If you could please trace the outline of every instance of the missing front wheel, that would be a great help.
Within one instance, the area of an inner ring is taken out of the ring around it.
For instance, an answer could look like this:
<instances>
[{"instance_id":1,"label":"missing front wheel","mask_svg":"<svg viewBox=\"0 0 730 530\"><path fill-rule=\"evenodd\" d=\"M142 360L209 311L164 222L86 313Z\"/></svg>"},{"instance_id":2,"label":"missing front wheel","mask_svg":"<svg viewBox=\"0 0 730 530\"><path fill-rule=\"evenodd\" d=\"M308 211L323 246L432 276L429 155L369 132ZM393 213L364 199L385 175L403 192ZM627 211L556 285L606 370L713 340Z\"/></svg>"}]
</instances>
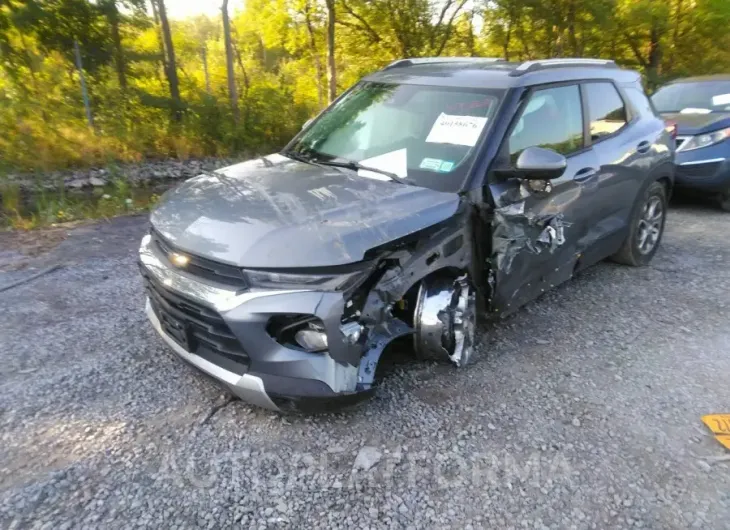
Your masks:
<instances>
[{"instance_id":1,"label":"missing front wheel","mask_svg":"<svg viewBox=\"0 0 730 530\"><path fill-rule=\"evenodd\" d=\"M419 358L443 361L448 360L458 366L463 366L469 363L473 355L475 339L476 317L476 308L474 291L466 274L456 278L438 275L424 279L419 286L414 315L414 348Z\"/></svg>"}]
</instances>

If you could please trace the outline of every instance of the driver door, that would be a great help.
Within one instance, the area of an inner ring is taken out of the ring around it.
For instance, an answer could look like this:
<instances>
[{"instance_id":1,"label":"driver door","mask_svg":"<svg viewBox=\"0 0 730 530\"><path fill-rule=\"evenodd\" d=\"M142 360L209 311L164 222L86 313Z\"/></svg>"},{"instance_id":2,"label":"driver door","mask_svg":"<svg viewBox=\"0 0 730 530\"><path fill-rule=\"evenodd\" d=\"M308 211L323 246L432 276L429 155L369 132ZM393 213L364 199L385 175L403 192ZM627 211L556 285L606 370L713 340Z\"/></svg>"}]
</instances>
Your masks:
<instances>
[{"instance_id":1,"label":"driver door","mask_svg":"<svg viewBox=\"0 0 730 530\"><path fill-rule=\"evenodd\" d=\"M564 155L567 160L567 168L561 177L548 181L532 181L498 176L499 170L489 176L489 185L495 208L492 230L491 263L494 270L491 308L499 314L508 314L542 293L570 278L580 256L578 252L588 224L593 221L597 189L583 184L595 176L598 166L597 156L589 146L586 130L580 85L576 84L562 84L534 88L530 90L502 147L495 169L507 169L513 166L520 153L527 147L536 146L551 149Z\"/></svg>"}]
</instances>

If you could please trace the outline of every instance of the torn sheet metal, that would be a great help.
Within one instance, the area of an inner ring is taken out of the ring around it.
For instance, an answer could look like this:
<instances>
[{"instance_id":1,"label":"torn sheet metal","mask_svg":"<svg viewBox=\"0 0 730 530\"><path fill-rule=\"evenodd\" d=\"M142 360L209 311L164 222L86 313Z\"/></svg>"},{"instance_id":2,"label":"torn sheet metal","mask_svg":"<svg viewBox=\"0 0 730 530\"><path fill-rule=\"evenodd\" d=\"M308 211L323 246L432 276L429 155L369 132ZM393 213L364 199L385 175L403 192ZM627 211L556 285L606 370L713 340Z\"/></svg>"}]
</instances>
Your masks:
<instances>
[{"instance_id":1,"label":"torn sheet metal","mask_svg":"<svg viewBox=\"0 0 730 530\"><path fill-rule=\"evenodd\" d=\"M492 246L489 264L492 269L492 275L489 281L493 285L491 301L491 313L497 315L505 315L571 276L575 262L574 255L575 242L569 245L566 229L572 225L565 221L563 213L552 211L535 213L536 209L528 206L524 200L494 209L492 221Z\"/></svg>"},{"instance_id":2,"label":"torn sheet metal","mask_svg":"<svg viewBox=\"0 0 730 530\"><path fill-rule=\"evenodd\" d=\"M369 335L368 340L369 349L365 353L361 359L358 372L357 385L356 391L368 390L373 386L377 366L381 356L387 345L397 338L413 333L413 329L405 323L399 319L394 318L375 327Z\"/></svg>"},{"instance_id":3,"label":"torn sheet metal","mask_svg":"<svg viewBox=\"0 0 730 530\"><path fill-rule=\"evenodd\" d=\"M558 213L553 215L548 214L536 215L525 211L525 200L494 210L493 233L492 262L502 274L511 272L513 260L519 254L526 251L535 254L539 254L545 251L552 252L565 243L565 228L571 225L565 221L562 214Z\"/></svg>"}]
</instances>

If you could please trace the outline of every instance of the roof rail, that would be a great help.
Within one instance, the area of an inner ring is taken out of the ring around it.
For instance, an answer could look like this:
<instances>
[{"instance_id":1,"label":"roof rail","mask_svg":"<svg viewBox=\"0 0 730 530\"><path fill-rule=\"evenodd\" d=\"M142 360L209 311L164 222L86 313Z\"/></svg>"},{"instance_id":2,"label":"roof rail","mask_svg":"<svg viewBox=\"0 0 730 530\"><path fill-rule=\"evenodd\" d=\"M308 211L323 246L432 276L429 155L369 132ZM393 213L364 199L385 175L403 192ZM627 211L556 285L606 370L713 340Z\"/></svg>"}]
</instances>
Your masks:
<instances>
[{"instance_id":1,"label":"roof rail","mask_svg":"<svg viewBox=\"0 0 730 530\"><path fill-rule=\"evenodd\" d=\"M569 66L598 67L619 68L613 60L580 58L558 58L556 59L533 60L523 62L510 73L510 76L520 76L530 72L551 68Z\"/></svg>"},{"instance_id":2,"label":"roof rail","mask_svg":"<svg viewBox=\"0 0 730 530\"><path fill-rule=\"evenodd\" d=\"M396 60L384 68L385 70L394 68L424 64L457 63L477 63L488 64L502 62L506 62L505 60L500 58L478 57L425 57L423 58L408 58Z\"/></svg>"}]
</instances>

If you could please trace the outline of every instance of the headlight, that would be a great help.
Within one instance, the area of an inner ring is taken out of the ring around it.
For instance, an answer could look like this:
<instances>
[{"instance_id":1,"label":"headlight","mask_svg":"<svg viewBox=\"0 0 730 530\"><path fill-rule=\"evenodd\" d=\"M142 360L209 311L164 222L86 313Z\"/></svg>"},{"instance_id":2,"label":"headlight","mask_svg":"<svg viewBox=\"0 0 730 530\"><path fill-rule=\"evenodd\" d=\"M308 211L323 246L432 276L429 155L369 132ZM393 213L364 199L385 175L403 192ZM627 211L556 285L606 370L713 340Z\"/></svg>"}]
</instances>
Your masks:
<instances>
[{"instance_id":1,"label":"headlight","mask_svg":"<svg viewBox=\"0 0 730 530\"><path fill-rule=\"evenodd\" d=\"M322 274L294 273L284 273L275 271L245 270L245 274L253 287L280 289L298 287L309 287L317 290L328 291L334 291L345 290L355 285L364 278L369 269L355 270L342 273Z\"/></svg>"},{"instance_id":2,"label":"headlight","mask_svg":"<svg viewBox=\"0 0 730 530\"><path fill-rule=\"evenodd\" d=\"M709 133L695 136L686 141L677 151L687 151L710 146L720 142L730 137L730 127Z\"/></svg>"}]
</instances>

